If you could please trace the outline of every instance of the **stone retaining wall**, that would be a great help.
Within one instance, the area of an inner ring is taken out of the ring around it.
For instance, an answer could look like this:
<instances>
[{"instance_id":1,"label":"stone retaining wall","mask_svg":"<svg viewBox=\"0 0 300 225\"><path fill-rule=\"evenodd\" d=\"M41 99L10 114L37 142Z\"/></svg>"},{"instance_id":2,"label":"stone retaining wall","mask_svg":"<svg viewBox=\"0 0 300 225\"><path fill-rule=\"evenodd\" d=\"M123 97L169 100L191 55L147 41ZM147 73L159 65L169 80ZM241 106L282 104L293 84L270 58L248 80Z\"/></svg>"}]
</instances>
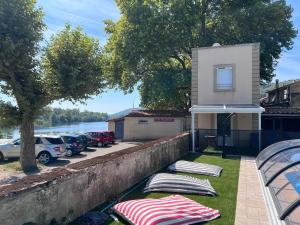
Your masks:
<instances>
[{"instance_id":1,"label":"stone retaining wall","mask_svg":"<svg viewBox=\"0 0 300 225\"><path fill-rule=\"evenodd\" d=\"M185 133L169 138L165 138L154 141L138 146L122 150L117 152L72 164L63 168L55 169L49 172L38 175L34 175L28 176L10 185L6 186L0 187L0 216L1 220L0 224L11 225L18 225L31 222L37 224L45 225L55 221L61 224L71 221L100 204L115 197L141 180L171 163L179 159L189 151L189 134Z\"/></svg>"}]
</instances>

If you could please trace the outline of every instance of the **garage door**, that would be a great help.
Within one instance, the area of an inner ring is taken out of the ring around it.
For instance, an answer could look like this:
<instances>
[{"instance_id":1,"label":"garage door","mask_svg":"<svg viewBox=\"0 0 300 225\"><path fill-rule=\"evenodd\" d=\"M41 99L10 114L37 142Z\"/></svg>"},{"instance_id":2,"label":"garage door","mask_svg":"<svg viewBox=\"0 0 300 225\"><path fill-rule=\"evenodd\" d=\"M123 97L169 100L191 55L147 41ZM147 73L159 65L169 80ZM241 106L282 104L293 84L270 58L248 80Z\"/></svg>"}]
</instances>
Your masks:
<instances>
[{"instance_id":1,"label":"garage door","mask_svg":"<svg viewBox=\"0 0 300 225\"><path fill-rule=\"evenodd\" d=\"M115 121L115 135L116 139L123 139L124 137L124 120L119 120L121 121Z\"/></svg>"}]
</instances>

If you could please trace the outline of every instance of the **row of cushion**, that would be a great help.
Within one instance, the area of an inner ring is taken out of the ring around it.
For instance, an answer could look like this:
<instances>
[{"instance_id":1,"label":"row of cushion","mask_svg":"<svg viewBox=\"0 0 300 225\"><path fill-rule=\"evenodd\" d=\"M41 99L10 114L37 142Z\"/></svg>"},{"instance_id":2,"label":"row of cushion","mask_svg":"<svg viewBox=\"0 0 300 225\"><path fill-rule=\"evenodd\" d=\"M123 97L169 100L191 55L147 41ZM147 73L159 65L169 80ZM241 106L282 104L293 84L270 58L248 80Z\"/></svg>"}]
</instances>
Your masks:
<instances>
[{"instance_id":1,"label":"row of cushion","mask_svg":"<svg viewBox=\"0 0 300 225\"><path fill-rule=\"evenodd\" d=\"M209 221L219 217L220 213L219 211L202 205L180 195L173 195L158 199L144 199L127 201L117 204L113 208L114 212L130 223L136 225L185 225ZM160 192L177 193L194 194L216 196L216 192L207 179L203 180L188 176L179 175L164 173L159 173L150 177L144 189L144 193L151 192ZM181 160L169 166L167 170L174 172L182 172L199 174L211 176L220 176L222 168L214 165L190 162Z\"/></svg>"},{"instance_id":2,"label":"row of cushion","mask_svg":"<svg viewBox=\"0 0 300 225\"><path fill-rule=\"evenodd\" d=\"M203 180L188 176L186 176L164 173L159 173L161 174L156 174L151 177L150 178L147 183L144 189L144 193L151 192L158 192L179 193L192 194L205 195L209 195L214 196L218 194L216 192L207 179Z\"/></svg>"},{"instance_id":3,"label":"row of cushion","mask_svg":"<svg viewBox=\"0 0 300 225\"><path fill-rule=\"evenodd\" d=\"M170 165L168 168L169 171L177 172L181 172L197 174L205 175L210 176L215 176L217 177L221 175L222 169L221 167L209 164L192 162L181 160Z\"/></svg>"},{"instance_id":4,"label":"row of cushion","mask_svg":"<svg viewBox=\"0 0 300 225\"><path fill-rule=\"evenodd\" d=\"M148 199L132 200L116 204L113 208L116 213L131 224L140 225L187 225L196 223L205 222L212 220L219 217L220 213L219 211L202 205L194 201L179 195L170 196L158 199Z\"/></svg>"}]
</instances>

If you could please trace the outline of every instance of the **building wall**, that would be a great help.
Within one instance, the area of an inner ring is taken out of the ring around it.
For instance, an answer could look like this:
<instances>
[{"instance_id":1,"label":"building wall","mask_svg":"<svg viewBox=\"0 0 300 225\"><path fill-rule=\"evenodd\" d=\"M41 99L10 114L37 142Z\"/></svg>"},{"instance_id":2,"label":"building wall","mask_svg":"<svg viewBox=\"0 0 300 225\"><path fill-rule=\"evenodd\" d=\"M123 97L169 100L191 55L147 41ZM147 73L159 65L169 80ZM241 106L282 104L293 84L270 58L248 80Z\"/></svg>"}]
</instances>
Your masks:
<instances>
[{"instance_id":1,"label":"building wall","mask_svg":"<svg viewBox=\"0 0 300 225\"><path fill-rule=\"evenodd\" d=\"M115 131L115 122L113 121L108 121L108 130Z\"/></svg>"},{"instance_id":2,"label":"building wall","mask_svg":"<svg viewBox=\"0 0 300 225\"><path fill-rule=\"evenodd\" d=\"M158 171L182 157L189 152L189 134L186 133L170 138L158 140L139 146L123 150L118 152L72 164L58 170L54 170L32 176L25 177L17 181L12 185L0 187L0 212L1 224L9 225L32 224L42 225L53 224L67 224L88 211L105 202L120 198L120 193L125 191L148 176Z\"/></svg>"},{"instance_id":3,"label":"building wall","mask_svg":"<svg viewBox=\"0 0 300 225\"><path fill-rule=\"evenodd\" d=\"M260 73L259 67L260 57L259 59L260 52L259 44L243 44L242 45L200 48L196 48L192 50L192 105L219 104L259 104ZM235 71L233 77L233 82L234 90L230 91L215 91L215 65L233 65ZM257 128L257 116L250 114L245 115L240 115L236 118L235 129L244 129L244 130ZM216 129L216 123L211 121L213 116L206 114L201 114L196 117L196 127L208 129Z\"/></svg>"},{"instance_id":4,"label":"building wall","mask_svg":"<svg viewBox=\"0 0 300 225\"><path fill-rule=\"evenodd\" d=\"M199 60L198 58L199 52L197 49L193 49L192 52L192 68L191 91L191 106L199 104L198 101L198 94L199 70Z\"/></svg>"},{"instance_id":5,"label":"building wall","mask_svg":"<svg viewBox=\"0 0 300 225\"><path fill-rule=\"evenodd\" d=\"M237 122L237 127L236 125L235 129L244 130L252 130L256 127L253 127L253 114L237 114L236 118ZM257 123L256 126L257 128Z\"/></svg>"},{"instance_id":6,"label":"building wall","mask_svg":"<svg viewBox=\"0 0 300 225\"><path fill-rule=\"evenodd\" d=\"M169 119L174 119L174 122L159 122L155 121L155 118L151 117L125 117L124 132L124 140L148 140L155 139L163 137L170 136L177 134L183 131L184 130L185 120L184 118L166 118ZM148 121L146 122L140 122L142 121Z\"/></svg>"},{"instance_id":7,"label":"building wall","mask_svg":"<svg viewBox=\"0 0 300 225\"><path fill-rule=\"evenodd\" d=\"M195 118L197 118L197 120L196 127L200 129L216 129L215 122L214 124L215 115L213 114L197 114Z\"/></svg>"},{"instance_id":8,"label":"building wall","mask_svg":"<svg viewBox=\"0 0 300 225\"><path fill-rule=\"evenodd\" d=\"M296 82L296 83L291 85L290 87L291 97L291 102L290 107L300 107L300 82Z\"/></svg>"},{"instance_id":9,"label":"building wall","mask_svg":"<svg viewBox=\"0 0 300 225\"><path fill-rule=\"evenodd\" d=\"M252 104L256 104L259 105L260 103L260 45L258 44L253 44L252 47Z\"/></svg>"},{"instance_id":10,"label":"building wall","mask_svg":"<svg viewBox=\"0 0 300 225\"><path fill-rule=\"evenodd\" d=\"M253 127L253 114L236 114L238 115L234 116L231 118L232 122L232 129L237 130L253 130L255 127ZM213 113L209 114L201 114L195 115L198 117L197 121L197 125L196 127L200 129L217 129L217 114L211 114ZM258 126L256 123L256 128Z\"/></svg>"}]
</instances>

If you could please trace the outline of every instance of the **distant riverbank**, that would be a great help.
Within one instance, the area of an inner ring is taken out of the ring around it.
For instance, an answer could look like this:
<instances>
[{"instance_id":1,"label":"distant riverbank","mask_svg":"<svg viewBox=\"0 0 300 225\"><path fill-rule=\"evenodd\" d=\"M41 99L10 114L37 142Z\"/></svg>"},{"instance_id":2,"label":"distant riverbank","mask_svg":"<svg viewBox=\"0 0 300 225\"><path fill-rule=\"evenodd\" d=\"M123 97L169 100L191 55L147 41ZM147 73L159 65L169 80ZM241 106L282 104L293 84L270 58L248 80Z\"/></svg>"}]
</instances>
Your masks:
<instances>
[{"instance_id":1,"label":"distant riverbank","mask_svg":"<svg viewBox=\"0 0 300 225\"><path fill-rule=\"evenodd\" d=\"M81 123L76 123L60 125L56 126L46 127L36 127L35 132L35 134L49 134L68 133L82 133L92 131L108 130L108 123L106 122L79 122ZM4 136L4 138L5 138L9 137L14 139L19 137L19 129L13 129L15 130L7 131L1 131Z\"/></svg>"}]
</instances>

